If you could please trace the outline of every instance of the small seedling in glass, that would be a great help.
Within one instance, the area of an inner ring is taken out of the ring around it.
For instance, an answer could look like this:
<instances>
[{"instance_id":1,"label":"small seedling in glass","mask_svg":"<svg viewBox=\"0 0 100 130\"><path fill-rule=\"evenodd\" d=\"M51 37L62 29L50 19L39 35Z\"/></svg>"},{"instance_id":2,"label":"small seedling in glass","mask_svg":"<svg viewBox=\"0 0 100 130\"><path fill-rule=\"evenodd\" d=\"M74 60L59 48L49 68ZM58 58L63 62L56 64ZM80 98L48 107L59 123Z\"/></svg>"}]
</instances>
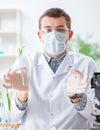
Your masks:
<instances>
[{"instance_id":1,"label":"small seedling in glass","mask_svg":"<svg viewBox=\"0 0 100 130\"><path fill-rule=\"evenodd\" d=\"M22 65L23 67L23 62L21 58L22 54L23 54L23 50L25 46L21 48L18 48L19 63L21 67ZM24 87L25 85L24 72L23 70L22 70L21 72L22 76L21 74L22 78L22 83Z\"/></svg>"}]
</instances>

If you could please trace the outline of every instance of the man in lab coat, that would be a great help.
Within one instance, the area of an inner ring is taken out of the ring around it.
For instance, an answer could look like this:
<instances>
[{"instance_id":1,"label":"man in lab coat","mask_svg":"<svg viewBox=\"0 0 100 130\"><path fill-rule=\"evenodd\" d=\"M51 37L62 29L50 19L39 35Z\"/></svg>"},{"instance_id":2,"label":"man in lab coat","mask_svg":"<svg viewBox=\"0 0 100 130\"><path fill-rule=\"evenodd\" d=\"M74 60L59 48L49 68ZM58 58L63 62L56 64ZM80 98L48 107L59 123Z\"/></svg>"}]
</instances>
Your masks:
<instances>
[{"instance_id":1,"label":"man in lab coat","mask_svg":"<svg viewBox=\"0 0 100 130\"><path fill-rule=\"evenodd\" d=\"M43 52L35 52L30 55L23 56L20 60L23 62L25 67L15 69L19 62L18 59L15 63L11 70L5 75L4 74L4 79L3 86L14 89L16 93L13 99L12 108L13 115L11 120L14 122L21 122L21 126L32 129L52 129L50 128L59 129L86 129L90 128L91 124L92 116L91 117L92 107L91 99L90 96L95 92L92 92L91 87L89 82L95 70L95 62L89 57L83 55L70 52L66 49L67 47L68 41L72 38L73 32L71 29L71 19L69 15L63 10L59 8L52 8L45 11L41 16L39 20L39 30L38 35L40 40L43 45Z\"/></svg>"}]
</instances>

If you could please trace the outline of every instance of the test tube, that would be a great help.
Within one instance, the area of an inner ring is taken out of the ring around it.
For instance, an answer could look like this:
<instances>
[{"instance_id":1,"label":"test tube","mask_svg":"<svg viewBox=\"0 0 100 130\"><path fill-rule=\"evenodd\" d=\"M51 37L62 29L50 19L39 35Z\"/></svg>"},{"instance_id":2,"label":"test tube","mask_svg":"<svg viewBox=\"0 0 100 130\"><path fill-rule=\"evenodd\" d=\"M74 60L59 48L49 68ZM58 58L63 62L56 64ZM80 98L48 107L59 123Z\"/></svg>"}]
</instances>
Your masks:
<instances>
[{"instance_id":1,"label":"test tube","mask_svg":"<svg viewBox=\"0 0 100 130\"><path fill-rule=\"evenodd\" d=\"M76 69L77 68L77 64L79 55L79 49L75 47L74 50L74 57L73 68Z\"/></svg>"},{"instance_id":2,"label":"test tube","mask_svg":"<svg viewBox=\"0 0 100 130\"><path fill-rule=\"evenodd\" d=\"M22 81L22 85L25 86L25 80L24 75L24 71L22 69L21 73ZM23 67L23 62L21 58L19 56L19 61L20 67Z\"/></svg>"}]
</instances>

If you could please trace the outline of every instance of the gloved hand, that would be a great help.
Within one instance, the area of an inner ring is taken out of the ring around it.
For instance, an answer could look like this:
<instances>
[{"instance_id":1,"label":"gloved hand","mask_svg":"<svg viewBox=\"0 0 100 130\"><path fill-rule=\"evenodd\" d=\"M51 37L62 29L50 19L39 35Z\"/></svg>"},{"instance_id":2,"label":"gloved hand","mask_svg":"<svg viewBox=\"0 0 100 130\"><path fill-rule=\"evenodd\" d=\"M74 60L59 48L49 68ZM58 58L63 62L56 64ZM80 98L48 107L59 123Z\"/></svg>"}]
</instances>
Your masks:
<instances>
[{"instance_id":1,"label":"gloved hand","mask_svg":"<svg viewBox=\"0 0 100 130\"><path fill-rule=\"evenodd\" d=\"M18 91L23 92L27 92L29 88L28 87L28 80L27 69L24 67L20 67L22 68L19 68L15 70L10 70L7 74L3 76L3 85L2 83L3 87L10 89L16 89Z\"/></svg>"},{"instance_id":2,"label":"gloved hand","mask_svg":"<svg viewBox=\"0 0 100 130\"><path fill-rule=\"evenodd\" d=\"M76 94L84 93L88 85L88 78L87 77L83 77L82 73L79 71L72 68L71 67L67 81L67 87L66 88L68 96L71 97L75 95Z\"/></svg>"}]
</instances>

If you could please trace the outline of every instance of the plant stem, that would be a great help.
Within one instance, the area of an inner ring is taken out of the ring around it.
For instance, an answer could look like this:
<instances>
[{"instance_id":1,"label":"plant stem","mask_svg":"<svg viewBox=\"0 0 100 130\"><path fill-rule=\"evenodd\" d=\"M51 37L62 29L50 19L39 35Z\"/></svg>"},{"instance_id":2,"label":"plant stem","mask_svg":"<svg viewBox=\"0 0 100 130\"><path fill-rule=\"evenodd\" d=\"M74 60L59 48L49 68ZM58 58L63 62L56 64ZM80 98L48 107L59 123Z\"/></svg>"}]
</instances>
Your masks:
<instances>
[{"instance_id":1,"label":"plant stem","mask_svg":"<svg viewBox=\"0 0 100 130\"><path fill-rule=\"evenodd\" d=\"M23 50L25 46L21 47L23 48L18 48L19 60L20 67L21 66L23 66L23 62L22 62L21 58L23 51ZM24 72L22 69L22 85L25 86L25 85Z\"/></svg>"},{"instance_id":2,"label":"plant stem","mask_svg":"<svg viewBox=\"0 0 100 130\"><path fill-rule=\"evenodd\" d=\"M11 108L11 101L9 93L7 87L6 90L6 95L7 99L8 109L10 112Z\"/></svg>"}]
</instances>

